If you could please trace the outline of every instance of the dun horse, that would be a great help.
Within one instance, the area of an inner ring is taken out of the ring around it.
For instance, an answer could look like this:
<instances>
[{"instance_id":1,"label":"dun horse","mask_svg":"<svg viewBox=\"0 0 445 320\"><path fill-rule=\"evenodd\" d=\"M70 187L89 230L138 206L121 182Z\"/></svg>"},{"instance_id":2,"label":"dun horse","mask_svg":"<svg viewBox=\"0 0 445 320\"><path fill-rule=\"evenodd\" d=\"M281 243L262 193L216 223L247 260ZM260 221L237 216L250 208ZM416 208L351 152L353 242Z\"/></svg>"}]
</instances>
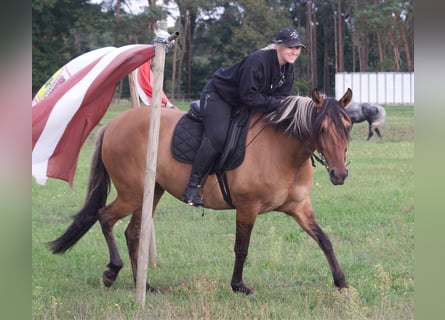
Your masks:
<instances>
[{"instance_id":1,"label":"dun horse","mask_svg":"<svg viewBox=\"0 0 445 320\"><path fill-rule=\"evenodd\" d=\"M255 113L250 121L244 160L236 169L228 170L226 174L233 206L236 211L236 236L234 246L235 260L231 284L233 291L249 294L254 291L243 282L243 267L247 256L252 229L258 215L272 211L280 211L290 216L316 241L326 257L332 273L335 286L341 289L347 286L344 274L336 258L331 242L315 220L310 195L313 179L313 156L323 162L334 185L342 185L348 175L345 159L352 123L344 108L351 100L352 92L349 88L340 100L322 96L314 88L312 98L289 96L280 110L270 114ZM98 219L109 249L110 260L103 274L104 285L108 287L112 285L123 265L113 234L113 227L118 220L132 214L125 233L134 279L136 280L138 253L146 160L147 137L150 113L149 108L139 108L125 111L107 124L99 133L93 158L85 203L83 207L73 218L73 222L63 235L49 244L53 253L63 253L72 247ZM191 171L191 165L175 160L171 152L172 137L176 124L185 113L175 108L163 108L161 114L158 155L153 212L165 191L180 199ZM216 174L211 174L201 190L205 207L217 210L231 209L219 189L214 187L217 182ZM111 183L110 177L117 191L117 198L106 206L106 201ZM147 290L154 290L148 283ZM313 154L316 149L319 155Z\"/></svg>"},{"instance_id":2,"label":"dun horse","mask_svg":"<svg viewBox=\"0 0 445 320\"><path fill-rule=\"evenodd\" d=\"M361 103L351 102L346 108L346 110L351 119L353 123L359 123L365 121L367 121L369 125L368 128L368 134L367 141L373 136L373 129L377 135L381 138L379 127L383 125L385 121L386 117L386 112L384 108L379 105L372 104L368 103Z\"/></svg>"}]
</instances>

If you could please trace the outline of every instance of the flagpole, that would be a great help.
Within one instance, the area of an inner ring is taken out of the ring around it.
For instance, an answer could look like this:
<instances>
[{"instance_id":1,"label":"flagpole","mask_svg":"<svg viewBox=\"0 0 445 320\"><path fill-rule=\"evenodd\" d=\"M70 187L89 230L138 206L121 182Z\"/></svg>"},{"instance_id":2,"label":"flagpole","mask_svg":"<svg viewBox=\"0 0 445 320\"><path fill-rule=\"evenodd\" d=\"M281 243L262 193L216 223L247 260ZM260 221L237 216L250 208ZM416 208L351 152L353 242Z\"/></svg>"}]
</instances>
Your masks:
<instances>
[{"instance_id":1,"label":"flagpole","mask_svg":"<svg viewBox=\"0 0 445 320\"><path fill-rule=\"evenodd\" d=\"M163 85L166 45L180 35L178 31L166 38L161 36L161 33L168 35L164 29L164 32L160 32L154 40L155 48L155 54L152 65L153 73L153 89L151 110L150 123L148 138L146 164L146 171L144 185L144 196L142 208L141 227L137 266L136 289L136 301L140 304L141 308L145 308L148 261L148 256L150 245L150 240L154 238L152 234L153 226L152 218L157 159L161 109Z\"/></svg>"}]
</instances>

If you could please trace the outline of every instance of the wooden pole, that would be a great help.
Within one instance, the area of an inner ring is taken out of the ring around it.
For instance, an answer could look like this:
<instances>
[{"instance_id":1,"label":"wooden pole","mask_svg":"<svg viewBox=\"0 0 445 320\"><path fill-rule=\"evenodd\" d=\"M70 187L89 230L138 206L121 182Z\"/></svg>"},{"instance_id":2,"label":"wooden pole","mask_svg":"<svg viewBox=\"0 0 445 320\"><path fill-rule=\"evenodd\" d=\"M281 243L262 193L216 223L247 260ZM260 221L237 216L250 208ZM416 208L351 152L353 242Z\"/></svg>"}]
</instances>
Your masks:
<instances>
[{"instance_id":1,"label":"wooden pole","mask_svg":"<svg viewBox=\"0 0 445 320\"><path fill-rule=\"evenodd\" d=\"M145 308L146 287L148 262L148 256L150 245L150 239L154 240L152 215L155 184L160 122L161 107L163 86L166 45L180 34L177 32L166 40L158 37L154 40L155 46L155 54L152 65L153 71L153 90L151 110L150 124L148 136L146 164L146 172L144 184L144 196L142 208L141 227L137 265L136 286L136 301L140 304L141 308Z\"/></svg>"},{"instance_id":2,"label":"wooden pole","mask_svg":"<svg viewBox=\"0 0 445 320\"><path fill-rule=\"evenodd\" d=\"M136 90L135 84L135 80L136 70L135 70L129 74L128 75L129 84L130 92L130 96L131 100L132 108L136 108L140 107L139 99L138 94Z\"/></svg>"},{"instance_id":3,"label":"wooden pole","mask_svg":"<svg viewBox=\"0 0 445 320\"><path fill-rule=\"evenodd\" d=\"M135 81L137 81L136 76L137 76L136 69L129 74L128 75L130 93L132 108L138 108L140 107L140 103L138 93L137 93ZM157 261L157 250L155 236L154 225L152 222L151 229L151 234L149 250L149 263L150 263L155 267L156 267Z\"/></svg>"}]
</instances>

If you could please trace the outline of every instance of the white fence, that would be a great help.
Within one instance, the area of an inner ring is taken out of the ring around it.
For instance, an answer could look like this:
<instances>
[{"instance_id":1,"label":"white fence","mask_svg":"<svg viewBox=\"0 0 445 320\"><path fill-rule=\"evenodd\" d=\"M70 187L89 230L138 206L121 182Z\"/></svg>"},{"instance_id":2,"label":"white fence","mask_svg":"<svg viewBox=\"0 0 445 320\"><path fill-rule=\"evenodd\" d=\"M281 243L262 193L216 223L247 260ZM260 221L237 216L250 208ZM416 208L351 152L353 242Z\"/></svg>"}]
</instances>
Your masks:
<instances>
[{"instance_id":1,"label":"white fence","mask_svg":"<svg viewBox=\"0 0 445 320\"><path fill-rule=\"evenodd\" d=\"M335 78L335 89L336 97L339 98L346 92L347 88L351 88L353 92L353 102L366 102L380 104L414 104L414 73L388 72L370 73L372 72L363 72L361 73L336 73Z\"/></svg>"}]
</instances>

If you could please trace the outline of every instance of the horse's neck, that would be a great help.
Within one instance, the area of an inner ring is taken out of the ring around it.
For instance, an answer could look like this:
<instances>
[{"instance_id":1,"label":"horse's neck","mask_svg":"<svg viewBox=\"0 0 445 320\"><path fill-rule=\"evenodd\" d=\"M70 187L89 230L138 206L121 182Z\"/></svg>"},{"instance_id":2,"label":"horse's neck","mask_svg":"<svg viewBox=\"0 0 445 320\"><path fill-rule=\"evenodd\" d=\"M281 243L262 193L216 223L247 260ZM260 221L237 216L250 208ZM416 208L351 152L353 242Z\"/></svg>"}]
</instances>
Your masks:
<instances>
[{"instance_id":1,"label":"horse's neck","mask_svg":"<svg viewBox=\"0 0 445 320\"><path fill-rule=\"evenodd\" d=\"M300 141L295 138L288 135L282 131L269 125L266 120L258 118L256 114L252 118L250 132L247 143L254 143L254 139L258 139L257 147L258 153L262 157L270 157L272 161L283 161L288 163L292 166L300 166L308 161L313 150L313 146L310 140Z\"/></svg>"}]
</instances>

